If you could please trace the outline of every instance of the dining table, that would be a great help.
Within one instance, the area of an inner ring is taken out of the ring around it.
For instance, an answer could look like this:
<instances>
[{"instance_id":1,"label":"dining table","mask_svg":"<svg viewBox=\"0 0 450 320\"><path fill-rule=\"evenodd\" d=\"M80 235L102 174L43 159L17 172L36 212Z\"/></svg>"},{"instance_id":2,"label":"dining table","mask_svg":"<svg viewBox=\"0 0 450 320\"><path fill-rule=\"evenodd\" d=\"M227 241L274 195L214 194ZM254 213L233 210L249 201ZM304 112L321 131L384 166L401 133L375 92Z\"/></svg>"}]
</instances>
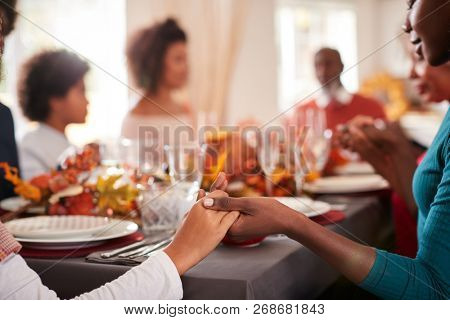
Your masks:
<instances>
[{"instance_id":1,"label":"dining table","mask_svg":"<svg viewBox=\"0 0 450 320\"><path fill-rule=\"evenodd\" d=\"M212 253L182 276L184 299L315 299L335 282L341 275L323 260L301 244L282 235L268 236L260 245L252 247L241 247L225 245L219 245ZM326 195L318 198L332 204L344 206L345 219L337 223L329 224L325 227L351 239L372 246L382 246L393 234L392 221L388 198L384 195L367 193L358 195ZM60 298L69 299L94 289L117 278L129 270L130 266L104 264L88 262L82 257L61 259L25 258L27 264L39 274L44 285L55 291Z\"/></svg>"}]
</instances>

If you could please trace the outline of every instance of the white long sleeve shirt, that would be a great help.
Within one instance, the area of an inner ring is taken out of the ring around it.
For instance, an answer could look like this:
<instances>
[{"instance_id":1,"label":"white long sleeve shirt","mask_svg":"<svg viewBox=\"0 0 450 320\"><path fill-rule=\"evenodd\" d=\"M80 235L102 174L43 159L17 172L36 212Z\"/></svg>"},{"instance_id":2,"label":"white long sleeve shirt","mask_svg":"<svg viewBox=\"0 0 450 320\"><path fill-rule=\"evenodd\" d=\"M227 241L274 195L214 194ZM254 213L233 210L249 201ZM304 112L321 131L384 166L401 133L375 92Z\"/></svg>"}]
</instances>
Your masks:
<instances>
[{"instance_id":1,"label":"white long sleeve shirt","mask_svg":"<svg viewBox=\"0 0 450 320\"><path fill-rule=\"evenodd\" d=\"M64 134L49 126L43 123L39 123L35 129L26 133L18 145L19 153L19 159L21 171L21 175L26 181L36 176L48 172L57 166L59 158L64 151L71 146L72 146Z\"/></svg>"},{"instance_id":2,"label":"white long sleeve shirt","mask_svg":"<svg viewBox=\"0 0 450 320\"><path fill-rule=\"evenodd\" d=\"M168 300L181 299L183 295L182 284L176 268L171 259L163 252L159 252L138 266L133 268L115 280L104 285L92 291L76 297L75 299L84 300L98 300L102 299L109 300L115 299L122 300L132 299L137 300L150 299L148 300L161 299ZM52 300L59 299L55 292L43 285L37 273L31 269L20 255L12 254L0 263L0 299L41 300Z\"/></svg>"}]
</instances>

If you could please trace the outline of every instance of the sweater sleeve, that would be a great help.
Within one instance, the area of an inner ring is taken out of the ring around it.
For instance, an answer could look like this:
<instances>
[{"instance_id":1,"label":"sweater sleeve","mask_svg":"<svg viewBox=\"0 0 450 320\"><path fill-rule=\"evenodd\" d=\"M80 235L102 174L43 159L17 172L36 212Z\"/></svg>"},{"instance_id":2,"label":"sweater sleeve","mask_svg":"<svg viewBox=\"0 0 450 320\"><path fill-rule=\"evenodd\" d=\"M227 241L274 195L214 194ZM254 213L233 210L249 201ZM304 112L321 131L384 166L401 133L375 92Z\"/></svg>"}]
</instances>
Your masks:
<instances>
[{"instance_id":1,"label":"sweater sleeve","mask_svg":"<svg viewBox=\"0 0 450 320\"><path fill-rule=\"evenodd\" d=\"M148 259L140 265L133 268L123 275L115 280L103 286L88 293L81 295L74 299L87 300L97 300L101 299L116 300L126 300L130 299L135 300L143 299L160 300L168 300L181 299L183 295L182 285L180 277L176 268L172 261L165 253L161 251Z\"/></svg>"},{"instance_id":2,"label":"sweater sleeve","mask_svg":"<svg viewBox=\"0 0 450 320\"><path fill-rule=\"evenodd\" d=\"M181 280L175 266L169 257L163 252L159 252L138 266L133 268L115 280L104 285L92 291L83 294L75 298L77 300L98 300L103 299L107 300L118 299L122 300L129 299L139 300L144 299L181 299L183 294ZM12 254L5 260L0 263L0 299L41 300L54 300L58 299L56 293L43 285L38 274L28 267L26 263L20 255Z\"/></svg>"},{"instance_id":3,"label":"sweater sleeve","mask_svg":"<svg viewBox=\"0 0 450 320\"><path fill-rule=\"evenodd\" d=\"M390 299L450 299L450 150L448 139L443 150L445 163L441 180L423 227L418 253L415 259L408 258L378 250L375 262L370 272L360 285L365 289L383 298ZM427 181L422 181L426 187Z\"/></svg>"}]
</instances>

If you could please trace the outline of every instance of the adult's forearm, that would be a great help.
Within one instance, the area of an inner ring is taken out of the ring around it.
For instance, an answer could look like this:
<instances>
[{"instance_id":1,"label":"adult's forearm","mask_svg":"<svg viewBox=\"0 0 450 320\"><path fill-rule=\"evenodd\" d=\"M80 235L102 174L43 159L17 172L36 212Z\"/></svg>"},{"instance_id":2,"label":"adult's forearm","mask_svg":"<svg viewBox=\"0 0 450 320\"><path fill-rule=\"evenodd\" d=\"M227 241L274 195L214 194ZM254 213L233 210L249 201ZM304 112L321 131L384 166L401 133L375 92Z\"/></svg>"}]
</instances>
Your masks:
<instances>
[{"instance_id":1,"label":"adult's forearm","mask_svg":"<svg viewBox=\"0 0 450 320\"><path fill-rule=\"evenodd\" d=\"M292 239L301 243L323 259L339 271L350 280L358 284L363 281L370 271L374 263L376 255L375 249L358 243L340 235L312 221L308 217L297 215L296 220L286 234Z\"/></svg>"}]
</instances>

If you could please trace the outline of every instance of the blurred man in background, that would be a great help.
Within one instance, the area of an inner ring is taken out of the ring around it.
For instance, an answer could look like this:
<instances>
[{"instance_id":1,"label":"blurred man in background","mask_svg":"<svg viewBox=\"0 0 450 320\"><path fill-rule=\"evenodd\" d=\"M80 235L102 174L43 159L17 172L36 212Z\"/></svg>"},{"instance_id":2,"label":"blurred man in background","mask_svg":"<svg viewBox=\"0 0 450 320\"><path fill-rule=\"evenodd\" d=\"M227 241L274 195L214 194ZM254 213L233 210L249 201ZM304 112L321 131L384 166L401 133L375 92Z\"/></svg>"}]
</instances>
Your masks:
<instances>
[{"instance_id":1,"label":"blurred man in background","mask_svg":"<svg viewBox=\"0 0 450 320\"><path fill-rule=\"evenodd\" d=\"M303 125L296 120L302 119L302 113L311 108L319 108L325 110L327 123L327 128L334 130L337 125L345 123L358 115L364 115L376 118L385 119L385 114L382 105L375 100L370 98L348 92L342 84L341 79L341 73L343 72L344 66L339 52L335 49L325 47L316 52L314 59L315 74L321 86L320 91L316 98L298 106L294 115L294 124Z\"/></svg>"}]
</instances>

